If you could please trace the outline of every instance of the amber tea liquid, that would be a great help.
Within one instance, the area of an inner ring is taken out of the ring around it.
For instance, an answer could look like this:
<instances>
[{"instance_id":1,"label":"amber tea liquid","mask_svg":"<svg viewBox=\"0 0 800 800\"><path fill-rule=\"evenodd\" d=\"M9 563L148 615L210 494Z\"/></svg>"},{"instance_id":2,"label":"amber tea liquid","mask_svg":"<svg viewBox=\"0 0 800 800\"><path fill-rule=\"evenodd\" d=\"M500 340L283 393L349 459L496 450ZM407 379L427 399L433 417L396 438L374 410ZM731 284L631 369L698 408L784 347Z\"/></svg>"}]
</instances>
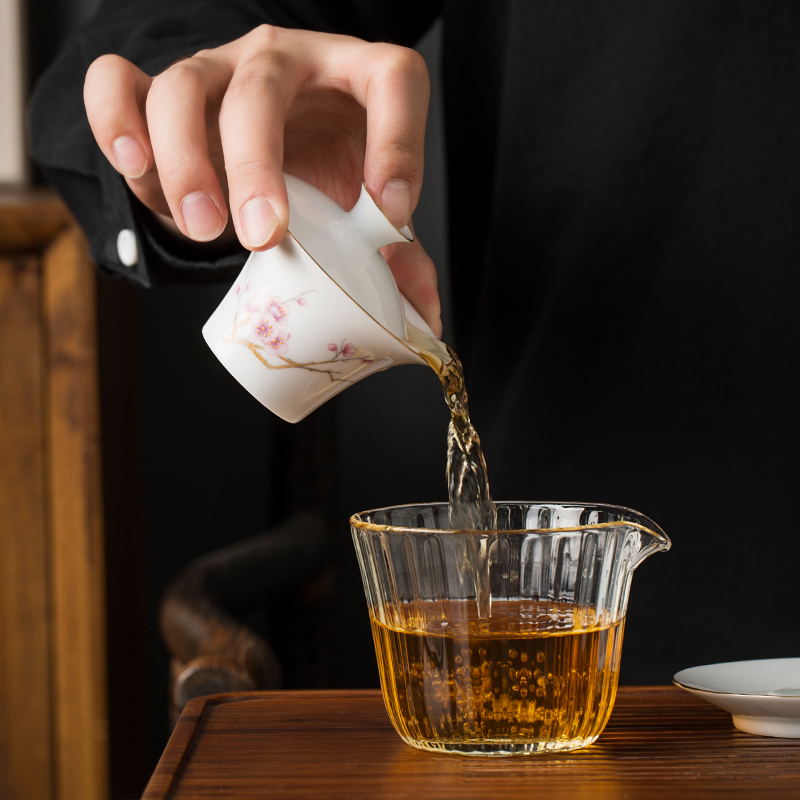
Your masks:
<instances>
[{"instance_id":1,"label":"amber tea liquid","mask_svg":"<svg viewBox=\"0 0 800 800\"><path fill-rule=\"evenodd\" d=\"M594 611L562 603L519 600L493 601L491 619L478 619L474 602L457 600L409 603L385 609L390 625L371 619L386 707L395 727L405 740L425 749L457 752L468 747L471 753L546 752L585 746L595 740L607 722L616 694L623 622L611 623L594 617Z\"/></svg>"},{"instance_id":2,"label":"amber tea liquid","mask_svg":"<svg viewBox=\"0 0 800 800\"><path fill-rule=\"evenodd\" d=\"M409 326L410 345L435 371L442 385L446 402L451 413L451 420L448 428L446 477L448 485L451 527L455 529L478 530L492 530L496 528L496 509L490 494L487 469L479 437L469 417L467 392L461 363L457 355L449 346L428 337L419 338L414 328Z\"/></svg>"}]
</instances>

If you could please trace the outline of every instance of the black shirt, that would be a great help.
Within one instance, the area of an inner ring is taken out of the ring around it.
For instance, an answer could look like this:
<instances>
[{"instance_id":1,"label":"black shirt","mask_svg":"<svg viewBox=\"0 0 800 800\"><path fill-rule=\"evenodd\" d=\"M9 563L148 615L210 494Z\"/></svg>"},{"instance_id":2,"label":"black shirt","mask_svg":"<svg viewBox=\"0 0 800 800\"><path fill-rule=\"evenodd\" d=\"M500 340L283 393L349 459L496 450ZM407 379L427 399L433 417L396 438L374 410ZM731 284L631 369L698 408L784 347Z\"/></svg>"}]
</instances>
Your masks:
<instances>
[{"instance_id":1,"label":"black shirt","mask_svg":"<svg viewBox=\"0 0 800 800\"><path fill-rule=\"evenodd\" d=\"M634 580L625 660L631 681L664 682L676 669L708 661L796 655L797 625L789 614L797 591L800 538L791 519L799 492L800 214L800 6L790 0L553 0L409 2L142 0L110 3L69 43L40 86L31 109L34 149L90 234L93 255L102 266L147 284L234 267L243 260L239 251L215 259L173 250L147 229L126 189L93 142L80 99L84 73L95 56L116 51L154 75L177 58L229 41L263 22L328 30L411 45L439 12L444 18L443 61L449 182L450 247L457 348L465 361L474 421L484 440L495 496L506 499L597 500L631 505L652 516L673 538L674 550L651 561ZM121 228L133 229L140 243L140 260L133 269L121 265L115 242Z\"/></svg>"}]
</instances>

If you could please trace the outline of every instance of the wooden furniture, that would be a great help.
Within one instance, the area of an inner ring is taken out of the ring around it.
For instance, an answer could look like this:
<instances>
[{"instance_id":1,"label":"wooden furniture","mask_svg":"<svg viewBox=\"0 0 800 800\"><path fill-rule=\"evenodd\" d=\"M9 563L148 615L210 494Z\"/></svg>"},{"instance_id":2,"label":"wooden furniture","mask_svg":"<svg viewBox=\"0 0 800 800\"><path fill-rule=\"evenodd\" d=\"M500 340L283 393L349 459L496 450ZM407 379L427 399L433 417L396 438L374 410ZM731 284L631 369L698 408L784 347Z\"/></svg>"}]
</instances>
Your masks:
<instances>
[{"instance_id":1,"label":"wooden furniture","mask_svg":"<svg viewBox=\"0 0 800 800\"><path fill-rule=\"evenodd\" d=\"M285 605L289 596L303 600L302 586L319 572L327 545L328 531L320 515L312 512L296 512L271 530L200 558L191 563L172 581L162 601L160 619L162 636L171 656L170 702L173 725L188 701L196 697L224 692L279 688L281 684L281 665L269 641L242 619L261 606Z\"/></svg>"},{"instance_id":2,"label":"wooden furniture","mask_svg":"<svg viewBox=\"0 0 800 800\"><path fill-rule=\"evenodd\" d=\"M0 190L0 797L9 800L96 800L107 797L107 758L102 519L95 325L94 276L84 238L54 194L48 191Z\"/></svg>"},{"instance_id":3,"label":"wooden furniture","mask_svg":"<svg viewBox=\"0 0 800 800\"><path fill-rule=\"evenodd\" d=\"M800 796L800 740L760 738L735 731L729 715L675 687L621 687L608 727L594 746L574 753L512 758L474 758L423 753L403 743L390 725L379 691L255 692L200 698L189 702L145 791L143 800L284 798L454 800L538 797L554 800L691 800L703 798L786 800Z\"/></svg>"}]
</instances>

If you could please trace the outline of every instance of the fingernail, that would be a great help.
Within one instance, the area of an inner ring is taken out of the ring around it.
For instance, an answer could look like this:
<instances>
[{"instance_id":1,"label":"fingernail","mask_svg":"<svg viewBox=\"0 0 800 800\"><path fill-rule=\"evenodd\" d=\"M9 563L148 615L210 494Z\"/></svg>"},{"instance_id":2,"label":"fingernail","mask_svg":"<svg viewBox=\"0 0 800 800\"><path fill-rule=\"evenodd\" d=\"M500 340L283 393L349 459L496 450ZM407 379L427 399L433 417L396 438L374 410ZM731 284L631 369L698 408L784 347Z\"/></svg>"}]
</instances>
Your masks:
<instances>
[{"instance_id":1,"label":"fingernail","mask_svg":"<svg viewBox=\"0 0 800 800\"><path fill-rule=\"evenodd\" d=\"M245 240L243 244L248 247L260 247L268 241L278 224L278 217L271 203L264 198L256 197L245 204L241 212L241 222L243 235Z\"/></svg>"},{"instance_id":2,"label":"fingernail","mask_svg":"<svg viewBox=\"0 0 800 800\"><path fill-rule=\"evenodd\" d=\"M146 155L140 144L133 138L129 136L121 136L116 139L111 147L119 170L125 176L133 179L141 177L146 171L148 164Z\"/></svg>"},{"instance_id":3,"label":"fingernail","mask_svg":"<svg viewBox=\"0 0 800 800\"><path fill-rule=\"evenodd\" d=\"M407 224L411 215L411 193L409 184L404 180L394 179L387 182L381 196L381 208L384 214L394 226L400 228Z\"/></svg>"},{"instance_id":4,"label":"fingernail","mask_svg":"<svg viewBox=\"0 0 800 800\"><path fill-rule=\"evenodd\" d=\"M217 237L222 231L224 224L222 217L217 207L208 195L198 191L185 196L180 205L181 213L190 237L197 241L209 241Z\"/></svg>"}]
</instances>

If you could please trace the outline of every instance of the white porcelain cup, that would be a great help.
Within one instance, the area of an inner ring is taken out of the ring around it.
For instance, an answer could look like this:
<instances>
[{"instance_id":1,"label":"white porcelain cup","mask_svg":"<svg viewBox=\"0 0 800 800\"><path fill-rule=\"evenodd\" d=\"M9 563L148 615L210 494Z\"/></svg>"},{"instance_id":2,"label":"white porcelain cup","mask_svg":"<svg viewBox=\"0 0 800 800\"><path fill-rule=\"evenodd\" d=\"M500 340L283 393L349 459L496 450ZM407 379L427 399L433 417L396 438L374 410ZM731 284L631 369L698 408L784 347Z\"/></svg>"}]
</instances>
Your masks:
<instances>
[{"instance_id":1,"label":"white porcelain cup","mask_svg":"<svg viewBox=\"0 0 800 800\"><path fill-rule=\"evenodd\" d=\"M290 207L289 233L281 244L271 250L252 254L232 287L204 326L203 337L222 364L262 404L286 421L297 422L352 383L397 364L425 364L409 343L409 337L442 347L427 324L399 291L379 249L391 243L414 241L409 228L396 229L378 208L364 187L357 205L348 213L322 192L293 176L285 175Z\"/></svg>"}]
</instances>

